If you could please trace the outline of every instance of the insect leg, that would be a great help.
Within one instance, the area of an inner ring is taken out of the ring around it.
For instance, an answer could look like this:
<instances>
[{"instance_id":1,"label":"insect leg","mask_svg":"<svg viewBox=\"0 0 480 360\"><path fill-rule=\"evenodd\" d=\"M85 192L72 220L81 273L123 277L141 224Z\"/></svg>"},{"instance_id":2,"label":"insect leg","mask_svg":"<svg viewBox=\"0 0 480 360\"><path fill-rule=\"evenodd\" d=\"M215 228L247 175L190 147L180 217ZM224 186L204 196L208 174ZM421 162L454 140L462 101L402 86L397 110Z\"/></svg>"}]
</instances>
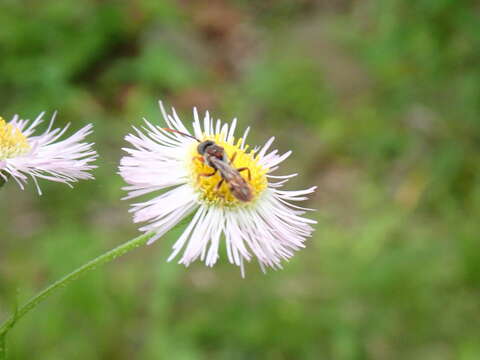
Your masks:
<instances>
[{"instance_id":1,"label":"insect leg","mask_svg":"<svg viewBox=\"0 0 480 360\"><path fill-rule=\"evenodd\" d=\"M247 167L240 167L242 168L237 168L237 171L240 172L247 170L248 170L248 179L250 182L251 178L251 172L249 168Z\"/></svg>"},{"instance_id":2,"label":"insect leg","mask_svg":"<svg viewBox=\"0 0 480 360\"><path fill-rule=\"evenodd\" d=\"M218 191L223 183L224 181L223 177L217 184L215 187L215 190Z\"/></svg>"},{"instance_id":3,"label":"insect leg","mask_svg":"<svg viewBox=\"0 0 480 360\"><path fill-rule=\"evenodd\" d=\"M197 160L203 163L206 161L204 160L203 156L195 156L194 155L193 160Z\"/></svg>"},{"instance_id":4,"label":"insect leg","mask_svg":"<svg viewBox=\"0 0 480 360\"><path fill-rule=\"evenodd\" d=\"M197 178L197 182L199 182L201 176L202 177L210 177L216 174L217 170L218 169L213 169L215 170L211 173L202 173L198 174Z\"/></svg>"},{"instance_id":5,"label":"insect leg","mask_svg":"<svg viewBox=\"0 0 480 360\"><path fill-rule=\"evenodd\" d=\"M234 152L230 160L230 164L234 164L233 163L236 157L237 153L238 152Z\"/></svg>"}]
</instances>

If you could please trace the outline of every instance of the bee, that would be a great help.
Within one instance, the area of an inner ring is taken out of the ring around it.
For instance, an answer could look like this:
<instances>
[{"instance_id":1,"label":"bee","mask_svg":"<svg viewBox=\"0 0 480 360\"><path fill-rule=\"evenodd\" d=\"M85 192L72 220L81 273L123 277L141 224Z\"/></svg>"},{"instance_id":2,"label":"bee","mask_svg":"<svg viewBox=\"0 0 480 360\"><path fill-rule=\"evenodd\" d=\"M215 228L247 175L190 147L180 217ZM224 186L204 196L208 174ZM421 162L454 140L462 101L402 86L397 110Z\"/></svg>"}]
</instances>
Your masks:
<instances>
[{"instance_id":1,"label":"bee","mask_svg":"<svg viewBox=\"0 0 480 360\"><path fill-rule=\"evenodd\" d=\"M210 140L201 141L195 137L170 128L163 128L163 130L175 133L195 139L198 143L197 150L198 154L195 158L214 169L211 173L204 173L198 174L197 181L202 177L210 177L215 175L218 171L222 179L216 184L215 189L217 192L225 181L228 185L230 190L234 197L240 201L245 202L250 202L253 198L252 189L245 179L241 176L240 172L247 171L248 173L248 180L251 181L251 170L247 167L236 168L232 165L237 155L236 151L229 160L228 157L223 147Z\"/></svg>"}]
</instances>

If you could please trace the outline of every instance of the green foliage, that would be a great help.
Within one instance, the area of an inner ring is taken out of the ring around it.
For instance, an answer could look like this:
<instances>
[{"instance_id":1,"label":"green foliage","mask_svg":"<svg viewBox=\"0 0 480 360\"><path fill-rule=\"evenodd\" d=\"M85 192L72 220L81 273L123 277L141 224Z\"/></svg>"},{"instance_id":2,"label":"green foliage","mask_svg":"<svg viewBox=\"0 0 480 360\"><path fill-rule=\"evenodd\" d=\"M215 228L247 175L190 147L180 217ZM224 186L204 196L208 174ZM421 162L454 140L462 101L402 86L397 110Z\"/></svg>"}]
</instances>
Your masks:
<instances>
[{"instance_id":1,"label":"green foliage","mask_svg":"<svg viewBox=\"0 0 480 360\"><path fill-rule=\"evenodd\" d=\"M23 193L12 182L1 188L0 219L0 317L5 318L12 312L18 295L21 303L43 286L86 261L136 235L121 188L122 182L116 173L124 135L145 116L154 122L161 117L155 103L159 99L176 106L187 121L195 104L226 120L238 116L240 129L252 126L250 144L259 144L275 134L280 151L295 150L282 172L300 172L290 188L318 185L320 190L307 206L320 209L313 215L319 222L314 236L283 270L262 275L254 264L248 266L246 280L224 258L213 270L196 263L188 269L165 261L178 232L90 274L56 295L23 319L9 335L10 359L394 359L452 359L471 360L479 358L480 231L480 90L478 5L474 1L432 0L411 1L385 0L322 2L225 1L195 2L151 1L45 1L4 1L0 3L0 111L7 120L16 113L31 119L41 111L59 111L58 125L71 121L74 129L92 121L96 127L94 137L100 157L95 182L79 182L73 190L58 184L41 182L45 194L38 198L31 184Z\"/></svg>"}]
</instances>

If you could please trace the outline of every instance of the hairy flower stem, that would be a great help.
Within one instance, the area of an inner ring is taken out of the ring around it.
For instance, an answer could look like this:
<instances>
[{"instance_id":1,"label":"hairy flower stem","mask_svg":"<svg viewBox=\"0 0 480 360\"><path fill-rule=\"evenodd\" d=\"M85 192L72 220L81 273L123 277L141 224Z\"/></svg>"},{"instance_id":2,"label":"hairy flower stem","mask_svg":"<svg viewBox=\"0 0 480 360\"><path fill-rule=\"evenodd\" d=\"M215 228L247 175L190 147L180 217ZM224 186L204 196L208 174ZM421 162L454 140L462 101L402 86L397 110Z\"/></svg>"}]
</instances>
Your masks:
<instances>
[{"instance_id":1,"label":"hairy flower stem","mask_svg":"<svg viewBox=\"0 0 480 360\"><path fill-rule=\"evenodd\" d=\"M134 249L147 243L148 240L152 237L153 233L148 233L130 240L105 253L86 263L47 287L38 293L23 305L16 309L15 313L8 318L0 327L0 360L4 360L6 357L6 351L5 338L8 332L20 319L44 300L51 295L58 289L64 287L71 282L77 279L84 274L105 263L109 262L126 253Z\"/></svg>"}]
</instances>

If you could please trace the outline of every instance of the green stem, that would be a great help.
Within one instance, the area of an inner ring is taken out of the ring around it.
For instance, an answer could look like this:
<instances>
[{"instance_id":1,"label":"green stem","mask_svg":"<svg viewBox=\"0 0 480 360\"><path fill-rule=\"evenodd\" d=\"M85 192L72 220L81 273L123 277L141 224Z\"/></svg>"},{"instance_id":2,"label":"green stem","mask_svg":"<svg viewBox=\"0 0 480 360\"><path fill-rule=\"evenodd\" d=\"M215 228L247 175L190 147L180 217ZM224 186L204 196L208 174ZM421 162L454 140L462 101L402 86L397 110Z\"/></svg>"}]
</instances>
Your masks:
<instances>
[{"instance_id":1,"label":"green stem","mask_svg":"<svg viewBox=\"0 0 480 360\"><path fill-rule=\"evenodd\" d=\"M0 327L0 360L5 359L5 337L8 332L16 323L20 319L33 309L40 303L52 294L58 289L65 286L78 278L82 275L94 269L98 266L111 261L120 256L136 248L145 244L152 237L153 233L148 233L130 240L88 262L50 285L38 293L23 305L18 308L15 313L8 318Z\"/></svg>"},{"instance_id":2,"label":"green stem","mask_svg":"<svg viewBox=\"0 0 480 360\"><path fill-rule=\"evenodd\" d=\"M6 351L5 340L5 336L7 334L0 336L0 359L6 359Z\"/></svg>"}]
</instances>

